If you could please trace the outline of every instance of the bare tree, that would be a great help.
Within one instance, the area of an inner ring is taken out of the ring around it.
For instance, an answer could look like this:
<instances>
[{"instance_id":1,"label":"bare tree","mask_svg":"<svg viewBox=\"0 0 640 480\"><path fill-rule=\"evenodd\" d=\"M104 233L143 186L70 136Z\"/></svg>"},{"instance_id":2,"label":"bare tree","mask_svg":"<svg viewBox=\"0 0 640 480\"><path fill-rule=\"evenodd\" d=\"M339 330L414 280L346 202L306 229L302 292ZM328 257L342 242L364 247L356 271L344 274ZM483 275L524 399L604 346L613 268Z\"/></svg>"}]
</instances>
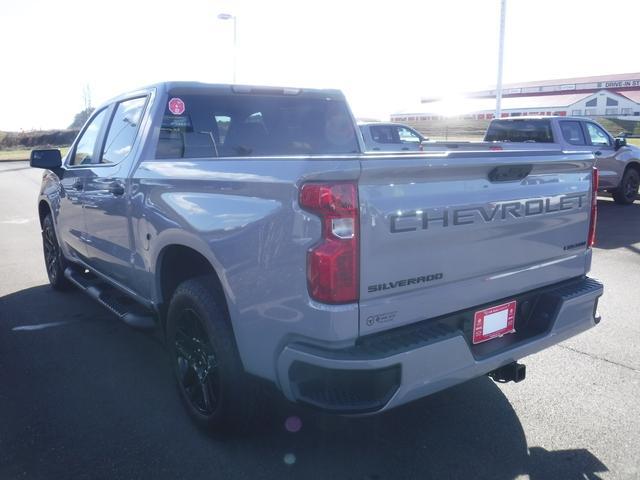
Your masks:
<instances>
[{"instance_id":1,"label":"bare tree","mask_svg":"<svg viewBox=\"0 0 640 480\"><path fill-rule=\"evenodd\" d=\"M84 108L76 114L72 123L68 128L76 130L76 129L80 129L89 118L95 109L91 103L91 92L90 85L87 83L83 89L83 104Z\"/></svg>"}]
</instances>

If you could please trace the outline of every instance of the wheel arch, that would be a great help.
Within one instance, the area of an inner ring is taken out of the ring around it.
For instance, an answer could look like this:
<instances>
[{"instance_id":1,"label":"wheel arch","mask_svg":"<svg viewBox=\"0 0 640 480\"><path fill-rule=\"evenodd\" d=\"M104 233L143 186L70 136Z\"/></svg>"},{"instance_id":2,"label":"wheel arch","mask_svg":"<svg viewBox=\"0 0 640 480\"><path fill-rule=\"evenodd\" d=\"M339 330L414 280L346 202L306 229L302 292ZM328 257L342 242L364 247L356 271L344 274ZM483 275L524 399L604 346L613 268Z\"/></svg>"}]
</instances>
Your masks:
<instances>
[{"instance_id":1,"label":"wheel arch","mask_svg":"<svg viewBox=\"0 0 640 480\"><path fill-rule=\"evenodd\" d=\"M630 168L634 169L635 170L640 174L640 160L636 161L635 159L634 161L630 161L625 168L625 171Z\"/></svg>"},{"instance_id":2,"label":"wheel arch","mask_svg":"<svg viewBox=\"0 0 640 480\"><path fill-rule=\"evenodd\" d=\"M169 242L162 246L158 251L155 262L155 285L156 297L160 306L161 317L164 325L167 310L173 293L180 283L192 278L209 275L213 278L215 286L215 294L221 306L230 318L228 291L221 267L210 252L200 248L190 242Z\"/></svg>"},{"instance_id":3,"label":"wheel arch","mask_svg":"<svg viewBox=\"0 0 640 480\"><path fill-rule=\"evenodd\" d=\"M46 200L42 199L38 202L38 212L40 225L42 228L44 219L45 218L47 214L51 214L52 212L51 206L49 204Z\"/></svg>"}]
</instances>

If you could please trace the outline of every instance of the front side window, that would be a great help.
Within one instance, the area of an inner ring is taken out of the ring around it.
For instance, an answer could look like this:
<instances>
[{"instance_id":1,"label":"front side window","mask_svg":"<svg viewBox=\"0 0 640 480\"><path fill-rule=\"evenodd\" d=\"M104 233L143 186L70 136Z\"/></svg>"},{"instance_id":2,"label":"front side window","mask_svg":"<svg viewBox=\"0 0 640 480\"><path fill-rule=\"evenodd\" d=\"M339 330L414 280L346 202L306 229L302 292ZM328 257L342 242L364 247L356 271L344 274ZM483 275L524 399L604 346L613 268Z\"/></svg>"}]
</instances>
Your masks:
<instances>
[{"instance_id":1,"label":"front side window","mask_svg":"<svg viewBox=\"0 0 640 480\"><path fill-rule=\"evenodd\" d=\"M146 101L146 97L143 97L124 101L119 103L113 115L105 143L103 152L100 163L117 164L129 155L134 143Z\"/></svg>"},{"instance_id":2,"label":"front side window","mask_svg":"<svg viewBox=\"0 0 640 480\"><path fill-rule=\"evenodd\" d=\"M69 164L74 166L91 164L93 160L96 143L98 139L104 122L106 117L106 113L107 109L102 109L91 121L85 130L77 143L73 156Z\"/></svg>"},{"instance_id":3,"label":"front side window","mask_svg":"<svg viewBox=\"0 0 640 480\"><path fill-rule=\"evenodd\" d=\"M584 134L579 121L561 121L560 126L564 140L570 144L575 145L586 145L586 142Z\"/></svg>"},{"instance_id":4,"label":"front side window","mask_svg":"<svg viewBox=\"0 0 640 480\"><path fill-rule=\"evenodd\" d=\"M585 103L585 106L588 107L596 107L597 105L597 98L593 98Z\"/></svg>"},{"instance_id":5,"label":"front side window","mask_svg":"<svg viewBox=\"0 0 640 480\"><path fill-rule=\"evenodd\" d=\"M402 143L420 143L420 137L414 132L404 127L399 127L398 130L399 138Z\"/></svg>"},{"instance_id":6,"label":"front side window","mask_svg":"<svg viewBox=\"0 0 640 480\"><path fill-rule=\"evenodd\" d=\"M592 145L597 146L610 146L610 140L608 136L603 129L592 123L586 123L587 129L590 139Z\"/></svg>"},{"instance_id":7,"label":"front side window","mask_svg":"<svg viewBox=\"0 0 640 480\"><path fill-rule=\"evenodd\" d=\"M191 158L330 154L348 154L360 152L353 120L343 100L299 95L269 94L220 94L171 92L164 114L156 151L156 158Z\"/></svg>"},{"instance_id":8,"label":"front side window","mask_svg":"<svg viewBox=\"0 0 640 480\"><path fill-rule=\"evenodd\" d=\"M400 143L400 139L397 130L391 125L370 125L370 131L373 141L384 144L393 144Z\"/></svg>"}]
</instances>

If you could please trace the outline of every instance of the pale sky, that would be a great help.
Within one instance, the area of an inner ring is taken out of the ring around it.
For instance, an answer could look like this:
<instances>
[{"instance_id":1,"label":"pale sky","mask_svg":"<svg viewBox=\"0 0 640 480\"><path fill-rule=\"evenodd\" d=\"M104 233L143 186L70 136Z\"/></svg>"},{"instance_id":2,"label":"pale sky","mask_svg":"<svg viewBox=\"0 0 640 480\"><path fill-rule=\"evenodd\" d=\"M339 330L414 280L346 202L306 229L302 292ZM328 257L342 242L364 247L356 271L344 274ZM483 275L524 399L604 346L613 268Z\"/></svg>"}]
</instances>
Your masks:
<instances>
[{"instance_id":1,"label":"pale sky","mask_svg":"<svg viewBox=\"0 0 640 480\"><path fill-rule=\"evenodd\" d=\"M312 0L110 0L106 2L68 0L2 0L0 7L0 93L0 130L63 128L70 124L75 113L83 108L83 87L89 84L94 107L119 93L162 80L187 80L228 83L232 82L233 22L216 19L221 11L238 17L237 80L243 84L341 88L345 92L356 116L387 119L390 113L418 105L420 97L452 94L494 86L496 79L499 13L499 0L394 1ZM630 0L508 0L504 81L511 82L640 71L636 23L640 15L640 1Z\"/></svg>"}]
</instances>

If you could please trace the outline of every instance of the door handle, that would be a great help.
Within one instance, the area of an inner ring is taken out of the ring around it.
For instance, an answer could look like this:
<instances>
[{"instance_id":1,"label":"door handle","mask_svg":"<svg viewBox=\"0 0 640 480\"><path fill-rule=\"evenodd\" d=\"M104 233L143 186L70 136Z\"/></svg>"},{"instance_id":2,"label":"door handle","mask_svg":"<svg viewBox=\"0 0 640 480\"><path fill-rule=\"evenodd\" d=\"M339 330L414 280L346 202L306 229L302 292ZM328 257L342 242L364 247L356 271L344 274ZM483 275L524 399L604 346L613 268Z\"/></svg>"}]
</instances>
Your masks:
<instances>
[{"instance_id":1,"label":"door handle","mask_svg":"<svg viewBox=\"0 0 640 480\"><path fill-rule=\"evenodd\" d=\"M407 147L403 147L402 149L403 151L407 151L410 149Z\"/></svg>"},{"instance_id":2,"label":"door handle","mask_svg":"<svg viewBox=\"0 0 640 480\"><path fill-rule=\"evenodd\" d=\"M119 182L114 182L109 185L108 189L109 193L113 194L114 195L119 196L123 195L125 191L124 186Z\"/></svg>"},{"instance_id":3,"label":"door handle","mask_svg":"<svg viewBox=\"0 0 640 480\"><path fill-rule=\"evenodd\" d=\"M596 156L601 156L602 154L602 152L601 151L597 151L593 154Z\"/></svg>"}]
</instances>

